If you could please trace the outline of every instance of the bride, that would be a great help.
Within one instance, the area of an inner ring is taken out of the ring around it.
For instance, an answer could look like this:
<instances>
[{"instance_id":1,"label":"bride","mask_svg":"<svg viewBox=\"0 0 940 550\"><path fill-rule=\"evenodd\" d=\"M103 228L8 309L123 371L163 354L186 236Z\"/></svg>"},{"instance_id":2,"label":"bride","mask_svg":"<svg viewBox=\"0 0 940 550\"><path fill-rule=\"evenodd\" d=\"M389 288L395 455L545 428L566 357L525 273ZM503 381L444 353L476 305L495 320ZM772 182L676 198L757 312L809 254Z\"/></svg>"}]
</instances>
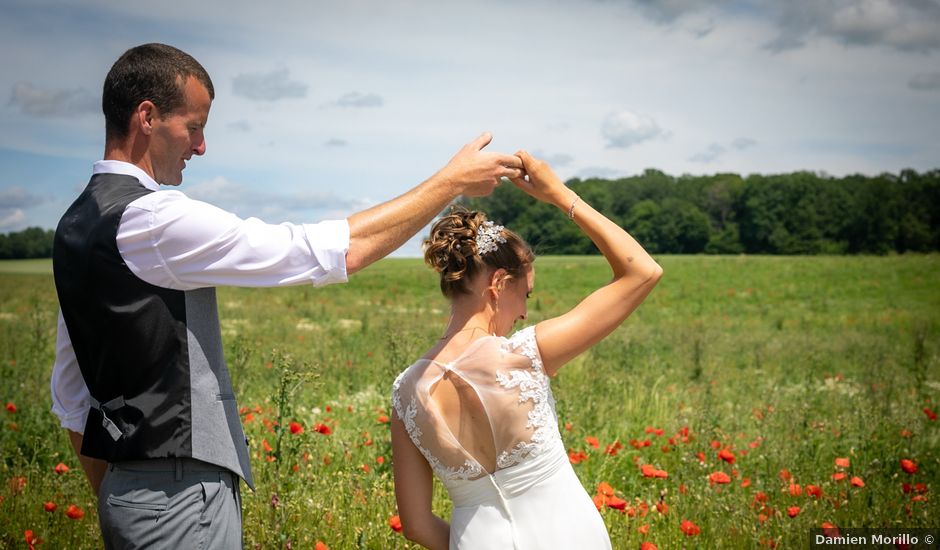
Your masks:
<instances>
[{"instance_id":1,"label":"bride","mask_svg":"<svg viewBox=\"0 0 940 550\"><path fill-rule=\"evenodd\" d=\"M392 444L396 499L405 537L428 548L502 549L611 548L604 522L572 469L560 436L549 380L563 365L607 336L639 306L661 277L662 269L632 237L569 190L545 163L520 150L527 177L512 182L534 198L562 209L600 249L613 271L613 278L567 313L523 329L506 338L516 321L527 319L526 301L534 286L533 252L518 235L486 219L483 213L459 209L435 222L426 244L425 261L440 273L440 288L451 303L451 317L441 339L419 359L400 374L393 384ZM449 524L432 513L432 473L440 478L454 505Z\"/></svg>"}]
</instances>

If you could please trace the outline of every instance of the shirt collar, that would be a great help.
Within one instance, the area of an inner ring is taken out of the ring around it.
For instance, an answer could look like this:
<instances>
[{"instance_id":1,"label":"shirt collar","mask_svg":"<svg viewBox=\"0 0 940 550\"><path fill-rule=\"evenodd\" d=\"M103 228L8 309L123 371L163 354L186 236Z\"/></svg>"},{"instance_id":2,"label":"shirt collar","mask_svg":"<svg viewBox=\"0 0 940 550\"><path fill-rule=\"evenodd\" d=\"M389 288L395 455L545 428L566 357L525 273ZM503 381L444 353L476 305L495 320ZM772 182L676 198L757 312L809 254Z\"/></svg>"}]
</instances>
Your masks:
<instances>
[{"instance_id":1,"label":"shirt collar","mask_svg":"<svg viewBox=\"0 0 940 550\"><path fill-rule=\"evenodd\" d=\"M105 173L125 175L135 177L145 187L151 190L155 191L159 190L159 186L155 180L138 166L123 161L113 160L101 160L94 163L93 168L93 174L100 174Z\"/></svg>"}]
</instances>

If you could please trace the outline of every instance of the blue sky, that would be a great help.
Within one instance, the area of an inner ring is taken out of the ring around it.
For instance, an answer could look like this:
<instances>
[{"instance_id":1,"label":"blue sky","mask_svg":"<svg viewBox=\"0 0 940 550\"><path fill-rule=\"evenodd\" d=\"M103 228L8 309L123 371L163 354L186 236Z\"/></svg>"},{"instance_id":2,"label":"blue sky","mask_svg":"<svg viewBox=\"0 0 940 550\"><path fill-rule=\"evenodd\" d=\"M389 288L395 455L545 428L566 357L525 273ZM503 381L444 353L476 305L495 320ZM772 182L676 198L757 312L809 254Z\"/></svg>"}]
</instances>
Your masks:
<instances>
[{"instance_id":1,"label":"blue sky","mask_svg":"<svg viewBox=\"0 0 940 550\"><path fill-rule=\"evenodd\" d=\"M563 177L618 177L656 168L671 174L774 173L808 170L837 175L940 168L940 0L788 0L710 1L694 0L486 0L472 3L413 1L160 2L157 8L135 2L6 0L0 6L0 47L5 52L0 73L0 115L0 233L35 225L51 228L85 183L103 148L103 119L99 107L101 82L114 60L131 45L155 41L172 44L194 55L209 71L217 90L207 129L208 154L188 164L180 190L238 213L272 222L334 219L399 194L434 173L465 143L486 130L495 134L490 149L511 152L523 147L549 160ZM414 239L399 254L417 253Z\"/></svg>"}]
</instances>

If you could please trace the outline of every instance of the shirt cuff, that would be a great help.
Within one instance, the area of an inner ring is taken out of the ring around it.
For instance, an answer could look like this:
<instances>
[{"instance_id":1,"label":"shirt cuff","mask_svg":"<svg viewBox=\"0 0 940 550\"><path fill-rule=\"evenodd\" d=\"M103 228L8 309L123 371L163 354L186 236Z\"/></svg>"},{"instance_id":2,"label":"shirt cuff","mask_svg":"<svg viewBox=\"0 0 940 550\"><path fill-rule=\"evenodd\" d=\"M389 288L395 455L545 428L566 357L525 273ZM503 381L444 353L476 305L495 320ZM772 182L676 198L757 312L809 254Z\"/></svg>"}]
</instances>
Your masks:
<instances>
[{"instance_id":1,"label":"shirt cuff","mask_svg":"<svg viewBox=\"0 0 940 550\"><path fill-rule=\"evenodd\" d=\"M347 282L346 261L346 254L349 248L350 234L348 223L346 219L325 221L315 224L303 224L303 228L313 253L322 269L312 276L311 280L314 286L322 286L330 284Z\"/></svg>"}]
</instances>

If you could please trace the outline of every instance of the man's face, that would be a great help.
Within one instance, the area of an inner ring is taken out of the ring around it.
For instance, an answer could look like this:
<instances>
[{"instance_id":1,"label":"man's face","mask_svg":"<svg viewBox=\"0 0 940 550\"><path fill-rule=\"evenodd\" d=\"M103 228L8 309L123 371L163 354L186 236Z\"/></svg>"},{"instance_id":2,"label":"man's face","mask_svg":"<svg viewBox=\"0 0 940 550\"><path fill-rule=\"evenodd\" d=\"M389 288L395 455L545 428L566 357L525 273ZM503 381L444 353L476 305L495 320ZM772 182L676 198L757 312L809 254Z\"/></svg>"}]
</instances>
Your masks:
<instances>
[{"instance_id":1,"label":"man's face","mask_svg":"<svg viewBox=\"0 0 940 550\"><path fill-rule=\"evenodd\" d=\"M153 122L153 132L149 151L154 178L158 183L168 185L179 185L182 181L182 171L185 167L185 163L194 155L203 155L206 150L204 131L211 104L211 99L207 90L195 77L188 77L184 87L184 104L175 110L157 117Z\"/></svg>"}]
</instances>

